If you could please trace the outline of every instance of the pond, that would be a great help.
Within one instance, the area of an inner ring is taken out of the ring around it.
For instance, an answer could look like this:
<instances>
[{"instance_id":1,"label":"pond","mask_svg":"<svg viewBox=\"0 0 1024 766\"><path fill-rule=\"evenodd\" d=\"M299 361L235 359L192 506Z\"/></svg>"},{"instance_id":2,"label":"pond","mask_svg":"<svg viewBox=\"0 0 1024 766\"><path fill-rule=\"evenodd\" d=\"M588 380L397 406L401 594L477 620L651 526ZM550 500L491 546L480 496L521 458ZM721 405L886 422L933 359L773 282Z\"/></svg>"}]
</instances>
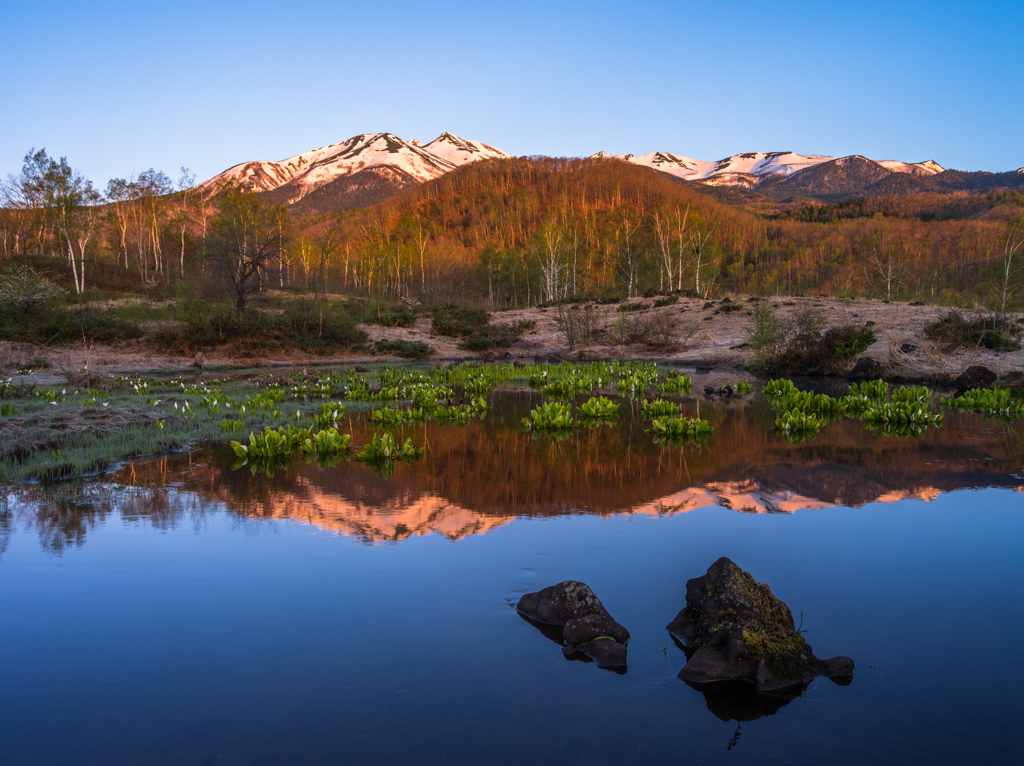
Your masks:
<instances>
[{"instance_id":1,"label":"pond","mask_svg":"<svg viewBox=\"0 0 1024 766\"><path fill-rule=\"evenodd\" d=\"M710 441L663 448L653 442L635 405L623 400L617 422L555 440L523 433L520 422L542 399L531 391L492 392L489 414L464 426L406 425L395 432L424 448L424 456L383 475L353 459L325 469L298 459L274 475L233 468L235 454L222 444L125 464L102 480L53 491L36 486L10 488L0 519L0 742L5 763L728 763L854 763L1017 762L1024 753L1015 728L1024 708L1014 640L1024 632L1024 428L956 411L915 439L874 434L855 419L830 422L817 438L791 444L772 430L776 413L760 395L732 401L686 399L683 411L715 426ZM686 583L725 555L788 603L818 656L849 655L857 664L849 686L818 678L798 695L690 686L677 677L687 658L664 628L685 604ZM584 580L631 634L625 672L574 660L513 609L522 594L569 579ZM363 445L373 432L365 412L344 415L344 430Z\"/></svg>"}]
</instances>

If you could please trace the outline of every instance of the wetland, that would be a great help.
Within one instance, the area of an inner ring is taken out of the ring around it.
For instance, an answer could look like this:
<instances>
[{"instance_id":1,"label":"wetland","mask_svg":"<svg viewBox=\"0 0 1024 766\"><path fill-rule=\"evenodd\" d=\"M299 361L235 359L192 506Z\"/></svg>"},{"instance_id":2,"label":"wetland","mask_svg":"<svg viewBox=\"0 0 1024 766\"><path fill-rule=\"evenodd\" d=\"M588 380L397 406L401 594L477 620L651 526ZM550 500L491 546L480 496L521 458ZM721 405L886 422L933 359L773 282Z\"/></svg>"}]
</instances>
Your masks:
<instances>
[{"instance_id":1,"label":"wetland","mask_svg":"<svg viewBox=\"0 0 1024 766\"><path fill-rule=\"evenodd\" d=\"M1020 550L1024 525L1024 438L1015 395L885 385L799 380L767 384L738 371L604 362L590 365L416 366L172 376L149 375L13 394L3 419L6 486L0 516L0 610L3 614L1 743L14 762L454 762L664 762L931 763L937 760L1016 761L1021 671L972 639L951 642L950 626L985 625L985 635L1017 635L1024 627ZM818 677L801 687L765 692L740 684L693 685L680 678L688 653L664 627L686 605L687 583L726 556L783 600L820 658L846 654L857 664L851 683ZM571 579L586 582L628 632L628 664L605 669L584 653L552 651L561 638L516 615L523 596Z\"/></svg>"}]
</instances>

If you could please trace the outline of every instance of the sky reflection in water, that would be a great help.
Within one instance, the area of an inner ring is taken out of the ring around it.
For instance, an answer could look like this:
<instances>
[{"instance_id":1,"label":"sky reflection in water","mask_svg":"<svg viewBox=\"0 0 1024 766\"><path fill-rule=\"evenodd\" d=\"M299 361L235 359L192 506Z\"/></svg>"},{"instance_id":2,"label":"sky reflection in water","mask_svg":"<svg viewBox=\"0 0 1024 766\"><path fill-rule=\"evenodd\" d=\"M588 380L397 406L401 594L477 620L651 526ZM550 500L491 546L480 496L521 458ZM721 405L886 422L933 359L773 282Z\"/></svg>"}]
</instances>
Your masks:
<instances>
[{"instance_id":1,"label":"sky reflection in water","mask_svg":"<svg viewBox=\"0 0 1024 766\"><path fill-rule=\"evenodd\" d=\"M140 463L115 478L135 488L102 490L90 499L8 503L0 564L0 747L9 763L201 763L672 762L917 763L1019 760L1023 749L1014 735L1023 671L1001 640L1024 630L1024 581L1020 559L1024 506L1013 471L1023 464L1020 430L948 416L946 428L915 441L874 437L855 424L833 423L819 440L792 448L774 438L754 404L701 412L716 424L715 438L701 450L663 451L650 444L638 421L553 446L518 436L516 401L480 425L426 431L427 457L386 481L352 462L326 472L301 463L271 479L230 470L230 455L196 453ZM818 679L797 699L727 699L692 689L675 677L686 659L663 629L684 603L685 582L725 554L787 601L820 657L846 653L858 663L852 686ZM568 578L586 580L630 633L628 673L620 675L562 658L561 650L511 609L521 594ZM790 514L743 514L707 503L760 510L821 509ZM401 539L399 544L363 545L317 530L341 531L367 543Z\"/></svg>"}]
</instances>

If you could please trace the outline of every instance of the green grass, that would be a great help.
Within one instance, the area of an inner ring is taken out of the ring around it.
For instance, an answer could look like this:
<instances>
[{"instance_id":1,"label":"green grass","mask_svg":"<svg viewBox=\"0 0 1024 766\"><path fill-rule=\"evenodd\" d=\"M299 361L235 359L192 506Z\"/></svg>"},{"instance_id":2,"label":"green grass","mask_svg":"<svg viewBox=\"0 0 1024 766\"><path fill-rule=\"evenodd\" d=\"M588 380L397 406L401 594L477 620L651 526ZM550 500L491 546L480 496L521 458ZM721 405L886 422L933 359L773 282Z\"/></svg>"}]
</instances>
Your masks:
<instances>
[{"instance_id":1,"label":"green grass","mask_svg":"<svg viewBox=\"0 0 1024 766\"><path fill-rule=\"evenodd\" d=\"M239 412L243 402L258 400L268 387L250 382L185 386L151 379L140 384L140 394L130 385L122 391L102 391L61 387L45 398L38 395L18 400L16 417L0 417L0 482L59 481L103 472L132 457L168 453L200 441L212 440L225 443L239 434L222 429L225 419L243 422L242 433L287 424L311 425L314 416L320 413L322 397L293 397L262 407L247 406L245 413Z\"/></svg>"}]
</instances>

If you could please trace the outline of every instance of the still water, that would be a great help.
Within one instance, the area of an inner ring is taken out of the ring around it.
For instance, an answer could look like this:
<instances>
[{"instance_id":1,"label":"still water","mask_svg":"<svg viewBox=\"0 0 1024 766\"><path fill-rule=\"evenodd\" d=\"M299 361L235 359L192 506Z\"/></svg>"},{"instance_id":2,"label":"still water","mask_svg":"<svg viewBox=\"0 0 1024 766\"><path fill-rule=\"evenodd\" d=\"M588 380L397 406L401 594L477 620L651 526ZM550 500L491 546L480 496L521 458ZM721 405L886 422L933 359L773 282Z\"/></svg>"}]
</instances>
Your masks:
<instances>
[{"instance_id":1,"label":"still water","mask_svg":"<svg viewBox=\"0 0 1024 766\"><path fill-rule=\"evenodd\" d=\"M50 496L29 489L10 494L0 517L0 750L4 764L165 763L688 763L1017 763L1024 755L1016 724L1024 711L1017 643L1024 630L1024 435L1020 427L954 414L918 440L877 437L852 421L831 423L817 440L791 446L770 432L771 413L763 403L700 404L716 433L704 447L661 449L627 412L618 424L556 443L520 434L517 421L534 402L527 394L496 394L493 414L464 428L421 426L404 432L426 448L425 458L384 478L353 462L322 470L300 462L271 478L233 470L230 450L214 448L134 463L86 491ZM684 605L685 584L722 555L734 559L789 605L818 656L851 655L858 667L849 687L818 678L798 698L707 693L676 679L687 659L663 628ZM512 609L522 594L567 579L585 580L632 635L624 675L564 658L559 648ZM356 416L349 424L358 445L369 437L365 423Z\"/></svg>"}]
</instances>

